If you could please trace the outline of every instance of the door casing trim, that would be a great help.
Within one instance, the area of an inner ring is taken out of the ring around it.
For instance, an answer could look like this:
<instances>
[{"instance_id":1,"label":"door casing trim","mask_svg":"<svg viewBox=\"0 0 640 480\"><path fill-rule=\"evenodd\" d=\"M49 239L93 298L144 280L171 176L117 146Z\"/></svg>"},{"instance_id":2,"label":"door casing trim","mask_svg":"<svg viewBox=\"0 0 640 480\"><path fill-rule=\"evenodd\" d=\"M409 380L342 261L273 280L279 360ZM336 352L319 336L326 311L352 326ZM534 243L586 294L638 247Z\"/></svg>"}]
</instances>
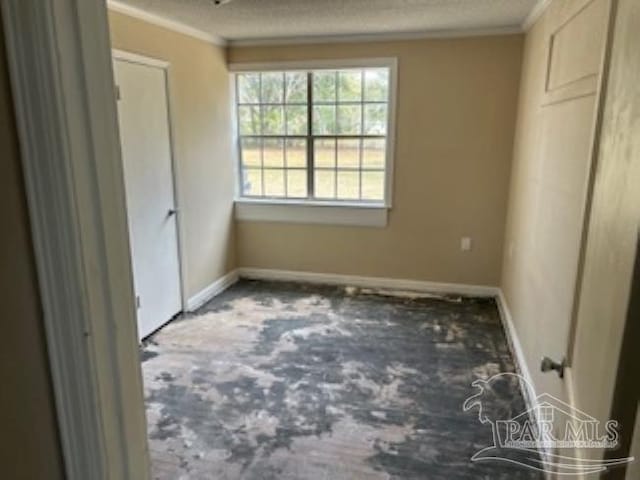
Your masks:
<instances>
[{"instance_id":1,"label":"door casing trim","mask_svg":"<svg viewBox=\"0 0 640 480\"><path fill-rule=\"evenodd\" d=\"M136 322L121 161L106 4L103 0L55 0L48 2L26 2L22 0L4 0L1 5L27 198L57 418L66 478L73 480L106 479L138 480L150 477L142 385L136 330Z\"/></svg>"}]
</instances>

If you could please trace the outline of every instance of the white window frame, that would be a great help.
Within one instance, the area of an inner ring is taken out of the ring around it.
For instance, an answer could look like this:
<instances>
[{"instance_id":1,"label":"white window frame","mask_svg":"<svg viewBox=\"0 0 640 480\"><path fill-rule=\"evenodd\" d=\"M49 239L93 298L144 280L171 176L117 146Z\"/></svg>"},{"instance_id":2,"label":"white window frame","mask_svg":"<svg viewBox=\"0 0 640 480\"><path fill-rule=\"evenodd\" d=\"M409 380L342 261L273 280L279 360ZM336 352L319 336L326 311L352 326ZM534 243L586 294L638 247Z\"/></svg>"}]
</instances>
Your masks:
<instances>
[{"instance_id":1,"label":"white window frame","mask_svg":"<svg viewBox=\"0 0 640 480\"><path fill-rule=\"evenodd\" d=\"M236 177L235 204L235 218L240 221L255 221L297 223L310 223L384 227L387 223L388 210L392 208L394 162L395 146L398 61L396 57L378 57L374 58L340 59L255 63L229 63L231 78L230 84L232 89L231 102L233 132L234 164ZM238 131L235 75L239 73L257 73L273 71L295 71L348 69L351 68L389 68L389 92L386 145L384 201L376 202L367 202L336 200L252 198L242 196L240 185L241 172Z\"/></svg>"}]
</instances>

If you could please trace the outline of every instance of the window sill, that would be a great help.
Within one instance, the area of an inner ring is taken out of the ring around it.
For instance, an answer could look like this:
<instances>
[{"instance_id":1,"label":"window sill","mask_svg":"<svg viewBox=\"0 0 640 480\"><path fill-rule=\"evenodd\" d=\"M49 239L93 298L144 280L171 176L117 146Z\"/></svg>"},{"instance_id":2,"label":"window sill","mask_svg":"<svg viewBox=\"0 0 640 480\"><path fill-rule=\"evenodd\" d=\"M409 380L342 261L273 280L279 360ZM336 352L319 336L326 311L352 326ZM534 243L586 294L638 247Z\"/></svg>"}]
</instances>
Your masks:
<instances>
[{"instance_id":1,"label":"window sill","mask_svg":"<svg viewBox=\"0 0 640 480\"><path fill-rule=\"evenodd\" d=\"M268 222L336 225L383 227L387 225L388 207L382 204L364 204L358 203L284 200L277 200L247 199L243 198L235 200L235 217L237 221L248 222Z\"/></svg>"}]
</instances>

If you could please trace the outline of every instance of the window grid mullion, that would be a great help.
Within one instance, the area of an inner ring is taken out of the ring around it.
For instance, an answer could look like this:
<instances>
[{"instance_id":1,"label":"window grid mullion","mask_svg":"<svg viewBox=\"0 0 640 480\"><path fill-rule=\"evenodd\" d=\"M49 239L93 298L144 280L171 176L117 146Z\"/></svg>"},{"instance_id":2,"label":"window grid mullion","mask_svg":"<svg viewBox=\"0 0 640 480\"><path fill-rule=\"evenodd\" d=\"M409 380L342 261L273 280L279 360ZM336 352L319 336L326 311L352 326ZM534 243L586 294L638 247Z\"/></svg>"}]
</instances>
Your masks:
<instances>
[{"instance_id":1,"label":"window grid mullion","mask_svg":"<svg viewBox=\"0 0 640 480\"><path fill-rule=\"evenodd\" d=\"M339 89L339 78L338 71L334 71L334 84L335 88L334 95L335 106L334 113L334 132L338 133L339 129L338 123L339 119L338 112L339 110L338 105L339 97L338 93ZM334 178L334 199L338 199L338 141L337 137L335 141L334 164L335 169Z\"/></svg>"},{"instance_id":2,"label":"window grid mullion","mask_svg":"<svg viewBox=\"0 0 640 480\"><path fill-rule=\"evenodd\" d=\"M287 143L286 138L288 135L288 110L285 105L287 98L287 90L286 73L282 71L283 93L283 107L282 105L283 111L284 130L285 136L279 141L281 141L283 156L284 172L283 170L284 193L285 198L289 197L288 192L288 173L287 166L288 168L287 157Z\"/></svg>"},{"instance_id":3,"label":"window grid mullion","mask_svg":"<svg viewBox=\"0 0 640 480\"><path fill-rule=\"evenodd\" d=\"M264 109L261 103L259 107L260 123L260 132L261 136L260 145L261 176L261 192L263 196L266 196L265 185L264 154L264 137L262 136L264 132ZM262 78L263 74L261 72L259 75L259 89L260 101L262 101Z\"/></svg>"},{"instance_id":4,"label":"window grid mullion","mask_svg":"<svg viewBox=\"0 0 640 480\"><path fill-rule=\"evenodd\" d=\"M361 70L360 75L361 79L360 90L360 100L361 112L360 133L361 135L359 141L359 170L358 174L359 184L359 200L362 200L362 176L363 154L364 143L362 135L364 132L364 85L365 79L364 70Z\"/></svg>"},{"instance_id":5,"label":"window grid mullion","mask_svg":"<svg viewBox=\"0 0 640 480\"><path fill-rule=\"evenodd\" d=\"M239 109L236 107L236 127L237 135L238 163L238 170L240 173L238 180L240 192L240 195L245 195L244 186L244 174L243 159L242 138L241 133ZM235 90L236 98L239 98L240 91L239 88L239 77L237 74L234 78Z\"/></svg>"},{"instance_id":6,"label":"window grid mullion","mask_svg":"<svg viewBox=\"0 0 640 480\"><path fill-rule=\"evenodd\" d=\"M333 198L336 199L338 198L338 193L337 189L338 181L337 182L338 174L338 139L337 137L334 141L334 168L333 166L334 172L334 191Z\"/></svg>"},{"instance_id":7,"label":"window grid mullion","mask_svg":"<svg viewBox=\"0 0 640 480\"><path fill-rule=\"evenodd\" d=\"M314 138L321 139L361 139L359 138L368 139L377 139L384 140L386 137L382 135L331 135L319 134L321 135L313 135ZM240 136L243 138L272 138L276 139L285 137L290 138L306 139L308 135L291 135L275 134L265 135L248 134Z\"/></svg>"},{"instance_id":8,"label":"window grid mullion","mask_svg":"<svg viewBox=\"0 0 640 480\"><path fill-rule=\"evenodd\" d=\"M264 167L264 170L273 170L273 171L277 170L281 170L284 168L280 167L273 167L268 166ZM305 171L306 169L307 168L299 167L291 167L287 170L298 171ZM248 166L244 168L247 170L262 170L262 168L260 167L252 166ZM377 171L383 171L381 170L374 170Z\"/></svg>"},{"instance_id":9,"label":"window grid mullion","mask_svg":"<svg viewBox=\"0 0 640 480\"><path fill-rule=\"evenodd\" d=\"M307 198L315 198L314 171L314 166L315 162L314 155L313 132L313 72L309 71L307 74Z\"/></svg>"},{"instance_id":10,"label":"window grid mullion","mask_svg":"<svg viewBox=\"0 0 640 480\"><path fill-rule=\"evenodd\" d=\"M287 102L289 103L281 102L262 102L260 103L238 103L237 105L240 107L254 107L262 105L267 106L283 106L287 105L296 106L305 106L306 104L307 103L299 102ZM380 103L384 103L382 102L377 102Z\"/></svg>"},{"instance_id":11,"label":"window grid mullion","mask_svg":"<svg viewBox=\"0 0 640 480\"><path fill-rule=\"evenodd\" d=\"M237 106L242 107L254 107L262 105L265 106L283 106L287 105L296 106L305 106L307 103L297 102L284 103L282 102L264 102L262 103L238 103ZM339 102L342 105L359 105L363 103L371 105L385 105L389 103L387 101L375 100L345 100ZM315 106L331 106L336 104L337 102L333 101L324 101L315 101Z\"/></svg>"}]
</instances>

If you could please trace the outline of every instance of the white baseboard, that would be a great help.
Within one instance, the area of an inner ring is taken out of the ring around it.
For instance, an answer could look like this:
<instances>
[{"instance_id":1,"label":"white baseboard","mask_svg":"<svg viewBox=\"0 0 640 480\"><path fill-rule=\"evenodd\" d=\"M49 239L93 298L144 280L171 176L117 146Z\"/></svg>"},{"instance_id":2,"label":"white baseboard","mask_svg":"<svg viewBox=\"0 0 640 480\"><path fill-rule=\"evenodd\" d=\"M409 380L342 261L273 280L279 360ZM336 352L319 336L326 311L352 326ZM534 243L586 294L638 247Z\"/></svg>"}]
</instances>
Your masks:
<instances>
[{"instance_id":1,"label":"white baseboard","mask_svg":"<svg viewBox=\"0 0 640 480\"><path fill-rule=\"evenodd\" d=\"M433 282L413 280L334 274L269 269L247 268L239 268L239 276L243 278L300 282L333 285L345 285L366 288L400 291L408 291L424 293L450 294L489 297L496 297L500 291L497 287L489 286Z\"/></svg>"},{"instance_id":2,"label":"white baseboard","mask_svg":"<svg viewBox=\"0 0 640 480\"><path fill-rule=\"evenodd\" d=\"M412 280L333 274L267 269L248 268L242 267L228 273L211 284L187 300L187 311L194 311L238 281L239 278L313 283L318 284L354 286L365 288L379 289L397 291L407 291L423 293L448 294L488 297L496 297L500 291L497 287L478 285L432 282Z\"/></svg>"},{"instance_id":3,"label":"white baseboard","mask_svg":"<svg viewBox=\"0 0 640 480\"><path fill-rule=\"evenodd\" d=\"M519 373L534 389L534 385L530 370L517 332L513 323L513 320L504 295L501 289L499 289L497 299L498 306L500 315L508 342ZM531 399L525 399L528 403ZM533 392L535 398L535 389Z\"/></svg>"},{"instance_id":4,"label":"white baseboard","mask_svg":"<svg viewBox=\"0 0 640 480\"><path fill-rule=\"evenodd\" d=\"M237 269L230 272L218 279L202 290L188 299L187 304L187 311L192 312L196 310L214 297L219 294L238 281L239 277L239 273Z\"/></svg>"},{"instance_id":5,"label":"white baseboard","mask_svg":"<svg viewBox=\"0 0 640 480\"><path fill-rule=\"evenodd\" d=\"M513 318L510 311L502 289L498 289L497 301L500 315L511 352L516 364L517 371L526 381L529 385L528 389L526 385L521 384L521 388L527 409L531 412L530 416L532 421L536 423L540 429L543 428L535 410L537 394L529 366L526 359L517 331L513 322ZM545 478L550 480L552 475L548 472L544 472ZM542 457L554 452L540 451Z\"/></svg>"}]
</instances>

